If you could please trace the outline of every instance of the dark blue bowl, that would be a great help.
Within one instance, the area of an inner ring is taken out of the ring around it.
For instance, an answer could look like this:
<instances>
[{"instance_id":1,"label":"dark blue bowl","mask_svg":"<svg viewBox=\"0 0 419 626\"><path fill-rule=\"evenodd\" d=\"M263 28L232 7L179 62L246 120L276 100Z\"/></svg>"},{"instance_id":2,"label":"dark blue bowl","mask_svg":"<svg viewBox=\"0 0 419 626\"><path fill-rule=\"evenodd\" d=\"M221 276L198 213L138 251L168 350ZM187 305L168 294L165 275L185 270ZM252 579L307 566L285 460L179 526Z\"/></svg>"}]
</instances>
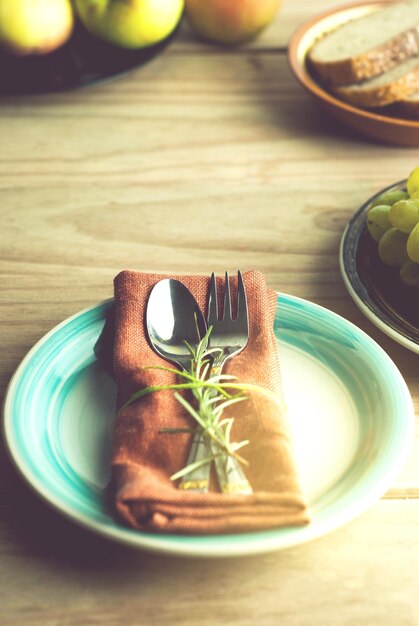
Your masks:
<instances>
[{"instance_id":1,"label":"dark blue bowl","mask_svg":"<svg viewBox=\"0 0 419 626\"><path fill-rule=\"evenodd\" d=\"M179 26L165 39L156 45L136 50L124 49L102 41L89 34L78 21L72 36L64 46L46 55L17 57L0 50L0 96L27 95L59 92L93 85L114 79L131 72L148 62L163 51L176 36Z\"/></svg>"},{"instance_id":2,"label":"dark blue bowl","mask_svg":"<svg viewBox=\"0 0 419 626\"><path fill-rule=\"evenodd\" d=\"M368 200L354 215L348 224L342 237L340 251L340 268L346 286L353 300L364 314L380 329L399 343L419 354L419 288L409 287L400 282L399 269L384 265L378 256L378 245L369 234L366 225L366 216L369 209L374 200L385 191L396 189L401 189L405 190L407 181L403 180L380 191Z\"/></svg>"}]
</instances>

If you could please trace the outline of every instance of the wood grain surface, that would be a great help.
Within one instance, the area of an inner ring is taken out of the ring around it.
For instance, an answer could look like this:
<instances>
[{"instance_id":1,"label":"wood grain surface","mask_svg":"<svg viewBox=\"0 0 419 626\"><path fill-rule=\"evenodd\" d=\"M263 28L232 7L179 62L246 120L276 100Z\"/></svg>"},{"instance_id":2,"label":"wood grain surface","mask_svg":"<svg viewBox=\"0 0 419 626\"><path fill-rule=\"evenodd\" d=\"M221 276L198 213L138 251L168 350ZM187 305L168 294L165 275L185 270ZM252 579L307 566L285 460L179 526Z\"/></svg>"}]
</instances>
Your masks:
<instances>
[{"instance_id":1,"label":"wood grain surface","mask_svg":"<svg viewBox=\"0 0 419 626\"><path fill-rule=\"evenodd\" d=\"M26 352L43 334L69 315L112 295L112 278L122 268L176 272L204 272L256 268L264 272L273 288L317 302L356 323L382 346L400 368L419 412L418 357L387 338L361 315L344 288L338 266L339 241L346 222L367 197L389 183L404 178L419 162L418 151L379 145L354 135L324 115L293 80L286 59L286 45L293 30L309 17L336 4L330 1L285 0L277 19L255 42L236 50L220 48L197 41L185 25L180 38L167 52L127 78L92 89L51 96L1 100L0 105L0 204L1 337L0 386L3 395L11 375ZM20 480L2 448L0 460L0 622L2 626L165 625L262 624L292 626L418 626L419 612L416 596L419 585L419 436L405 468L383 500L357 520L326 537L280 553L229 561L182 560L148 555L105 542L51 512Z\"/></svg>"}]
</instances>

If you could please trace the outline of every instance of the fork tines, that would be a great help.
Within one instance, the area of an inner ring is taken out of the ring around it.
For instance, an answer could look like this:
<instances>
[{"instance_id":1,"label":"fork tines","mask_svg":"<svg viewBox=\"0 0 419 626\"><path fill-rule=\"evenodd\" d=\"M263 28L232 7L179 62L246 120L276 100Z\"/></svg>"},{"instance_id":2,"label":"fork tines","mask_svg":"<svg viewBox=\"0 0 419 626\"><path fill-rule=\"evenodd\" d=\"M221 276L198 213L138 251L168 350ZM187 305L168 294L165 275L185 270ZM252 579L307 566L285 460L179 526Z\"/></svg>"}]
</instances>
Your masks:
<instances>
[{"instance_id":1,"label":"fork tines","mask_svg":"<svg viewBox=\"0 0 419 626\"><path fill-rule=\"evenodd\" d=\"M242 323L247 322L247 301L245 287L241 271L238 271L237 286L237 308L236 315L233 319L232 310L232 304L229 273L226 270L225 275L225 284L223 310L222 317L219 317L216 278L215 273L211 273L210 286L210 290L208 304L208 323L214 326L217 321L221 321L229 319L236 322L239 318Z\"/></svg>"},{"instance_id":2,"label":"fork tines","mask_svg":"<svg viewBox=\"0 0 419 626\"><path fill-rule=\"evenodd\" d=\"M208 301L208 322L211 322L212 326L218 319L218 305L216 283L216 279L214 271L211 275L210 284L210 289Z\"/></svg>"}]
</instances>

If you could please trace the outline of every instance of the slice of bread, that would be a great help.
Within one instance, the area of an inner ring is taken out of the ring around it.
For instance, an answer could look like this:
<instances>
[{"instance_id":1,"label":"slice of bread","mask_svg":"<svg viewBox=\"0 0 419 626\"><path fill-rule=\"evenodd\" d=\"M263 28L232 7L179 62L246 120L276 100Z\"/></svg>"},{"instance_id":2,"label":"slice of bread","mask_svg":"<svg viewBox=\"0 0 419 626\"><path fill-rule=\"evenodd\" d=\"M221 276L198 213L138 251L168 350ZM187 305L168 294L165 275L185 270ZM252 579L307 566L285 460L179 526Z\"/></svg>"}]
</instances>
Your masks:
<instances>
[{"instance_id":1,"label":"slice of bread","mask_svg":"<svg viewBox=\"0 0 419 626\"><path fill-rule=\"evenodd\" d=\"M347 102L356 106L364 108L369 108L382 107L407 98L419 90L419 56L399 65L375 78L363 82L341 87L336 87L332 90L338 97Z\"/></svg>"},{"instance_id":2,"label":"slice of bread","mask_svg":"<svg viewBox=\"0 0 419 626\"><path fill-rule=\"evenodd\" d=\"M380 8L365 16L348 22L321 37L310 50L308 56L308 63L320 79L331 86L340 86L366 80L387 71L414 56L419 55L419 0L411 0L407 2L395 2L384 8Z\"/></svg>"}]
</instances>

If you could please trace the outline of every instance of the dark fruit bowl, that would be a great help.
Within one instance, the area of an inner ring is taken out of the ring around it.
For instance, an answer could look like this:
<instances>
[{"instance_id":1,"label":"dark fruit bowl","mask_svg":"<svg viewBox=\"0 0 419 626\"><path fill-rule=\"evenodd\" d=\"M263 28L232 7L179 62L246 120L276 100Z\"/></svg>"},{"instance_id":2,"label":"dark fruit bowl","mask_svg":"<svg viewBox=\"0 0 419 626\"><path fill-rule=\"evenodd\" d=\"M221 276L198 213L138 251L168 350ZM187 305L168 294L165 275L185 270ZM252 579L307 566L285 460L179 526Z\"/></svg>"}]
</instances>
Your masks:
<instances>
[{"instance_id":1,"label":"dark fruit bowl","mask_svg":"<svg viewBox=\"0 0 419 626\"><path fill-rule=\"evenodd\" d=\"M47 55L21 57L13 56L0 49L0 96L28 95L58 92L89 86L117 78L132 71L146 63L162 52L175 37L180 27L178 27L165 39L156 45L136 50L125 49L103 42L89 34L78 21L74 31L67 44Z\"/></svg>"},{"instance_id":2,"label":"dark fruit bowl","mask_svg":"<svg viewBox=\"0 0 419 626\"><path fill-rule=\"evenodd\" d=\"M369 209L374 200L385 191L400 189L405 190L407 181L403 180L380 191L366 202L354 215L348 224L343 234L340 249L340 267L343 279L350 295L359 308L376 326L393 339L415 353L419 354L419 289L415 287L409 287L400 282L399 269L384 265L378 256L378 245L369 234L366 224L366 217Z\"/></svg>"}]
</instances>

